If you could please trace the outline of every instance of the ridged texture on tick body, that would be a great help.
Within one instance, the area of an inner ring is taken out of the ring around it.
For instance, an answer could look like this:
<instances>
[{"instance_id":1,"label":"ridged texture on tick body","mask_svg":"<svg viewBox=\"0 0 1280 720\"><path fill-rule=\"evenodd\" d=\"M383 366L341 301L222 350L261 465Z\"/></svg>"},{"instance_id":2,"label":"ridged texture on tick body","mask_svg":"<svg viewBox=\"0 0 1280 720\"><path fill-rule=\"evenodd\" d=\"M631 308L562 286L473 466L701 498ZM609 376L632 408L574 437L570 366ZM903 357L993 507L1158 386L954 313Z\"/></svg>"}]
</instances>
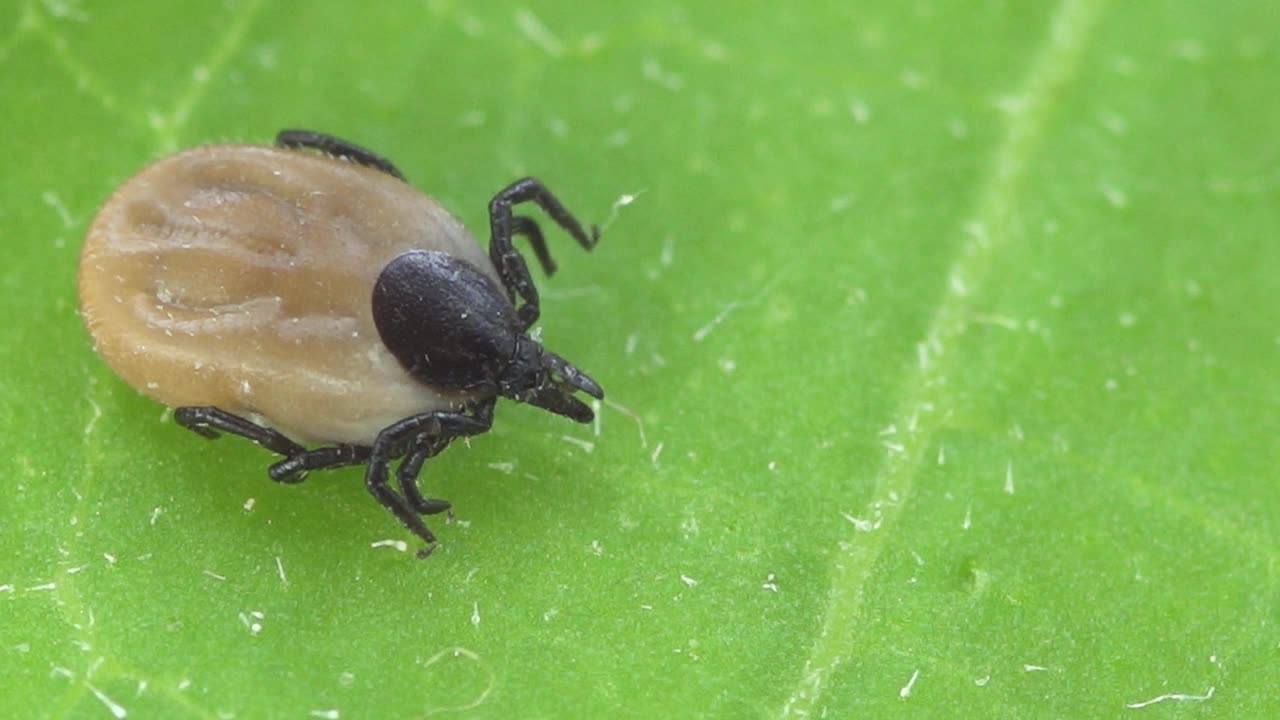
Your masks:
<instances>
[{"instance_id":1,"label":"ridged texture on tick body","mask_svg":"<svg viewBox=\"0 0 1280 720\"><path fill-rule=\"evenodd\" d=\"M214 146L187 151L155 163L125 183L96 216L82 251L79 284L83 317L99 353L126 382L173 407L210 405L265 421L298 441L370 444L379 429L408 415L457 405L464 397L439 393L412 379L382 344L371 315L371 293L382 268L393 258L412 249L440 250L470 262L497 279L489 259L466 230L435 201L385 173L314 154L261 146Z\"/></svg>"}]
</instances>

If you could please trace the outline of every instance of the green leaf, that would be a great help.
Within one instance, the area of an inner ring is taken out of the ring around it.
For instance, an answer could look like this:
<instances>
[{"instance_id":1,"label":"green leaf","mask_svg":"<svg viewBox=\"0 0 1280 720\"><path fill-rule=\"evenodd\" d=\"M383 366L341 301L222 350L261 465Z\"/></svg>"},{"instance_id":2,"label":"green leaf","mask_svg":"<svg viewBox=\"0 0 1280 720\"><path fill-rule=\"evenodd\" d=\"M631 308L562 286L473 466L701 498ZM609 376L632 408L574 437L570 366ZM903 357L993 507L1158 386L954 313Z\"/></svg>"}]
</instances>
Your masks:
<instances>
[{"instance_id":1,"label":"green leaf","mask_svg":"<svg viewBox=\"0 0 1280 720\"><path fill-rule=\"evenodd\" d=\"M766 10L731 3L529 4L195 2L82 3L45 1L0 10L0 65L4 322L0 324L0 678L0 703L12 717L834 717L922 714L943 717L1280 717L1280 441L1280 94L1280 51L1266 3L818 2ZM457 521L433 523L444 544L427 562L380 542L412 539L365 493L358 468L318 475L296 487L267 481L268 453L233 438L204 442L113 376L93 353L75 310L76 254L94 210L131 172L178 148L219 141L268 142L281 126L321 129L375 148L480 232L491 193L525 172L543 178L577 213L608 225L593 255L549 231L561 272L542 283L546 343L599 379L609 394L597 425L579 426L527 407L501 405L495 430L430 462L423 482L456 505Z\"/></svg>"}]
</instances>

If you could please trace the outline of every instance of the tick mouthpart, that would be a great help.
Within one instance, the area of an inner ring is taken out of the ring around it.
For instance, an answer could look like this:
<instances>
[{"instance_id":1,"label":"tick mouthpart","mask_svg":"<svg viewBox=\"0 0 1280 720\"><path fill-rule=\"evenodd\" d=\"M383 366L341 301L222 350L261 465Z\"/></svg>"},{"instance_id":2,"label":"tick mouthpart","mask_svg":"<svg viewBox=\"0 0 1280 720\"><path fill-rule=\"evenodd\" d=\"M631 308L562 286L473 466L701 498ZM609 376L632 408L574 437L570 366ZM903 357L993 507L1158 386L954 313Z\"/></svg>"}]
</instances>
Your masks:
<instances>
[{"instance_id":1,"label":"tick mouthpart","mask_svg":"<svg viewBox=\"0 0 1280 720\"><path fill-rule=\"evenodd\" d=\"M517 339L514 357L497 382L499 394L515 401L530 404L582 423L592 422L595 414L589 406L574 396L574 392L581 391L597 399L603 399L603 389L595 380L558 355L543 348L540 343L524 335Z\"/></svg>"}]
</instances>

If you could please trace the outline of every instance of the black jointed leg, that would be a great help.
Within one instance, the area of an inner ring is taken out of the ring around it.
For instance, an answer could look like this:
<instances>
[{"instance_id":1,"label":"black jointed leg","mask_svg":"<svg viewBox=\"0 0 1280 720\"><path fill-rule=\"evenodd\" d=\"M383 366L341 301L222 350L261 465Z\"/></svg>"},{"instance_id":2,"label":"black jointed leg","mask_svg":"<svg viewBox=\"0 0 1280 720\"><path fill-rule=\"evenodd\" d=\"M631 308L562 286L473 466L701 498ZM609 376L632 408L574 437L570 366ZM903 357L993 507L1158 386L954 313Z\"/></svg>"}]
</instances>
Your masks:
<instances>
[{"instance_id":1,"label":"black jointed leg","mask_svg":"<svg viewBox=\"0 0 1280 720\"><path fill-rule=\"evenodd\" d=\"M557 266L551 256L540 227L535 220L527 216L519 215L512 218L512 227L513 235L521 235L527 238L545 274L550 277L556 272Z\"/></svg>"},{"instance_id":2,"label":"black jointed leg","mask_svg":"<svg viewBox=\"0 0 1280 720\"><path fill-rule=\"evenodd\" d=\"M404 175L389 161L372 151L350 142L327 134L309 131L288 129L277 134L276 143L280 147L293 149L304 148L314 149L328 155L345 159L360 165L379 170L404 181Z\"/></svg>"},{"instance_id":3,"label":"black jointed leg","mask_svg":"<svg viewBox=\"0 0 1280 720\"><path fill-rule=\"evenodd\" d=\"M272 480L284 483L301 483L309 471L335 468L364 463L368 459L371 448L352 445L340 445L309 450L276 431L215 407L182 407L174 411L175 422L205 437L216 438L219 431L244 437L286 458L269 467L268 474Z\"/></svg>"},{"instance_id":4,"label":"black jointed leg","mask_svg":"<svg viewBox=\"0 0 1280 720\"><path fill-rule=\"evenodd\" d=\"M302 482L310 471L332 469L361 464L367 461L371 451L369 447L345 444L304 451L291 456L270 466L267 473L273 481L291 484Z\"/></svg>"},{"instance_id":5,"label":"black jointed leg","mask_svg":"<svg viewBox=\"0 0 1280 720\"><path fill-rule=\"evenodd\" d=\"M452 504L447 500L424 497L418 485L419 474L425 461L439 454L452 442L452 438L444 440L434 440L415 447L402 461L397 472L397 479L404 497L417 513L424 515L432 515L448 511Z\"/></svg>"},{"instance_id":6,"label":"black jointed leg","mask_svg":"<svg viewBox=\"0 0 1280 720\"><path fill-rule=\"evenodd\" d=\"M306 452L306 449L275 430L260 425L249 420L212 406L180 407L175 410L174 419L177 424L207 438L216 438L219 431L228 433L246 438L273 452L289 457Z\"/></svg>"},{"instance_id":7,"label":"black jointed leg","mask_svg":"<svg viewBox=\"0 0 1280 720\"><path fill-rule=\"evenodd\" d=\"M471 415L460 412L435 412L412 416L383 429L376 438L369 457L366 475L366 487L373 496L399 519L405 527L424 540L429 545L417 554L425 558L433 549L436 538L404 495L396 492L388 483L388 467L397 449L402 449L412 438L414 448L442 443L441 448L454 438L484 433L491 427L493 405L492 400L475 409ZM408 459L413 460L414 451L410 450ZM416 463L419 469L426 456Z\"/></svg>"},{"instance_id":8,"label":"black jointed leg","mask_svg":"<svg viewBox=\"0 0 1280 720\"><path fill-rule=\"evenodd\" d=\"M531 219L513 216L512 206L525 202L534 202L587 250L594 248L599 239L599 229L592 224L589 235L580 223L541 182L533 178L525 178L515 182L495 195L490 203L489 211L491 227L490 257L496 268L513 303L519 298L524 302L516 309L526 331L540 315L540 305L536 289L523 258L512 244L513 235L524 235L528 237L545 270L555 271L540 230L530 230L537 225Z\"/></svg>"}]
</instances>

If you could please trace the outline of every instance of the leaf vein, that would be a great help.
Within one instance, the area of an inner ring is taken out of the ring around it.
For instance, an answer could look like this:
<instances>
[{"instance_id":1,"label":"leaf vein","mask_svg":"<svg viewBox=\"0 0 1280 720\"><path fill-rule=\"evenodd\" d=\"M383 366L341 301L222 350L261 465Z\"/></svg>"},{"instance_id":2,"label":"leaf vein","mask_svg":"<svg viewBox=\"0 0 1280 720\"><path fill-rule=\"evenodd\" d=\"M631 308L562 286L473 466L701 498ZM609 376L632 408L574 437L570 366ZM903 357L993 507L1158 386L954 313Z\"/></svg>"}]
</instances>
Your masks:
<instances>
[{"instance_id":1,"label":"leaf vein","mask_svg":"<svg viewBox=\"0 0 1280 720\"><path fill-rule=\"evenodd\" d=\"M106 113L130 120L135 120L129 113L123 112L119 101L103 80L94 73L90 65L81 60L71 49L65 37L54 28L43 14L31 3L24 7L22 18L15 33L15 37L28 32L40 38L52 54L54 58L75 83L76 89L95 101Z\"/></svg>"},{"instance_id":2,"label":"leaf vein","mask_svg":"<svg viewBox=\"0 0 1280 720\"><path fill-rule=\"evenodd\" d=\"M1012 102L1000 103L1007 111L1005 132L995 150L993 162L977 194L974 219L963 224L966 237L951 268L936 311L920 344L932 350L910 366L902 386L901 399L893 421L899 427L911 427L911 419L919 418L914 430L903 435L900 448L890 449L876 477L871 502L863 516L876 518L875 532L856 532L837 548L830 573L828 595L822 625L794 688L777 715L812 716L830 677L856 644L864 590L888 537L914 489L915 474L944 414L949 365L955 360L946 350L967 328L972 294L982 287L994 254L1011 239L1021 180L1038 149L1060 91L1073 80L1088 39L1105 0L1064 0L1054 11L1048 32Z\"/></svg>"},{"instance_id":3,"label":"leaf vein","mask_svg":"<svg viewBox=\"0 0 1280 720\"><path fill-rule=\"evenodd\" d=\"M168 114L155 119L154 123L162 152L172 152L178 149L178 136L188 123L193 111L203 99L212 81L223 71L230 60L243 45L249 30L264 4L262 0L247 0L239 9L228 24L225 32L211 47L208 56L192 67L188 85L177 96L177 100Z\"/></svg>"}]
</instances>

